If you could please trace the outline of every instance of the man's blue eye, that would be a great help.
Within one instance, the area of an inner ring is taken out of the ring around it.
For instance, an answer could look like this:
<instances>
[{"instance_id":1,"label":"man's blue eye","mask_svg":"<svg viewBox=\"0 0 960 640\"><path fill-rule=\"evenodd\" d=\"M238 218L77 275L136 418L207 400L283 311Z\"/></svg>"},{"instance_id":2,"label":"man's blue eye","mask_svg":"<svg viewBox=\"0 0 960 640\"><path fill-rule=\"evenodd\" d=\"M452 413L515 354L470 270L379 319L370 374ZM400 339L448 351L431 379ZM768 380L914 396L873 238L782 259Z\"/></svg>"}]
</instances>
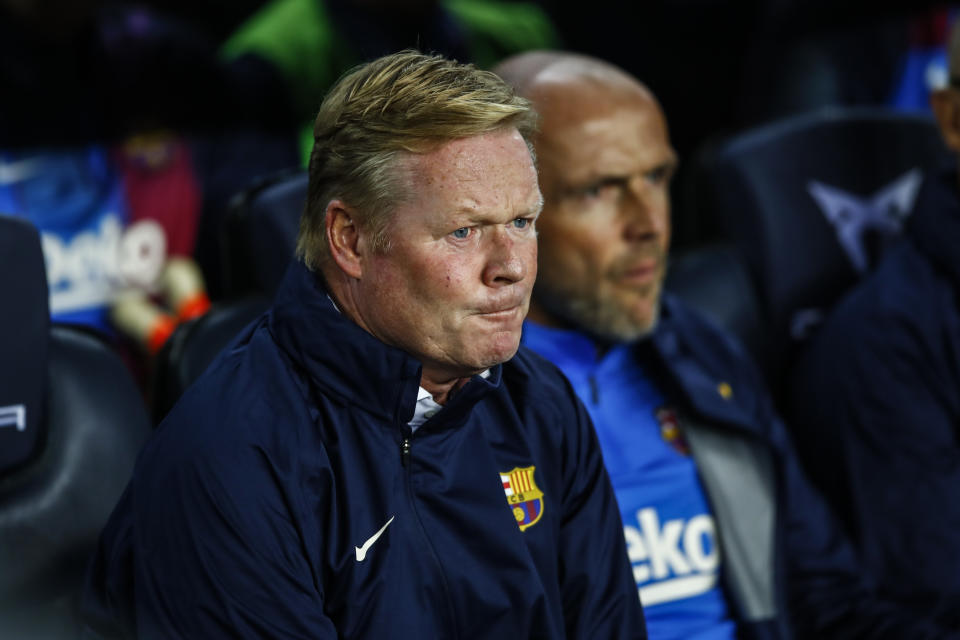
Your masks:
<instances>
[{"instance_id":1,"label":"man's blue eye","mask_svg":"<svg viewBox=\"0 0 960 640\"><path fill-rule=\"evenodd\" d=\"M452 234L455 238L461 239L465 239L469 234L469 229L465 227L461 228L457 228Z\"/></svg>"},{"instance_id":2,"label":"man's blue eye","mask_svg":"<svg viewBox=\"0 0 960 640\"><path fill-rule=\"evenodd\" d=\"M529 225L530 221L525 218L518 218L513 220L513 224L516 228L521 229L525 228Z\"/></svg>"},{"instance_id":3,"label":"man's blue eye","mask_svg":"<svg viewBox=\"0 0 960 640\"><path fill-rule=\"evenodd\" d=\"M668 169L665 167L659 167L651 171L646 174L647 181L653 184L658 184L662 182L667 178L668 174Z\"/></svg>"}]
</instances>

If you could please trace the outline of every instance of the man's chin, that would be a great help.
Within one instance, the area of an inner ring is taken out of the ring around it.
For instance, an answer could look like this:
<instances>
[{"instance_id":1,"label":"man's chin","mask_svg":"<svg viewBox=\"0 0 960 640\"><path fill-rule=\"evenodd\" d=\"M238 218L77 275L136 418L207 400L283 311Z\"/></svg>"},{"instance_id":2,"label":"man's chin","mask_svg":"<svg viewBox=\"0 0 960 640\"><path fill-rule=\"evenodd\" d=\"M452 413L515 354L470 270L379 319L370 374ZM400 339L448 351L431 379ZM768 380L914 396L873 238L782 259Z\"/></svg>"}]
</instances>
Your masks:
<instances>
[{"instance_id":1,"label":"man's chin","mask_svg":"<svg viewBox=\"0 0 960 640\"><path fill-rule=\"evenodd\" d=\"M554 326L565 326L588 334L604 342L631 342L648 336L654 332L659 321L660 305L660 286L650 288L646 291L611 289L600 285L593 291L555 290L543 288L535 292L542 323Z\"/></svg>"},{"instance_id":2,"label":"man's chin","mask_svg":"<svg viewBox=\"0 0 960 640\"><path fill-rule=\"evenodd\" d=\"M494 342L481 353L477 354L475 361L478 369L484 370L510 360L516 353L519 348L520 340L520 332L513 333L512 331L510 336L505 336L500 340Z\"/></svg>"},{"instance_id":3,"label":"man's chin","mask_svg":"<svg viewBox=\"0 0 960 640\"><path fill-rule=\"evenodd\" d=\"M658 301L652 308L638 309L634 308L629 312L623 309L614 309L608 308L605 313L601 312L583 329L606 342L632 342L646 337L652 334L656 329L659 319L660 306Z\"/></svg>"}]
</instances>

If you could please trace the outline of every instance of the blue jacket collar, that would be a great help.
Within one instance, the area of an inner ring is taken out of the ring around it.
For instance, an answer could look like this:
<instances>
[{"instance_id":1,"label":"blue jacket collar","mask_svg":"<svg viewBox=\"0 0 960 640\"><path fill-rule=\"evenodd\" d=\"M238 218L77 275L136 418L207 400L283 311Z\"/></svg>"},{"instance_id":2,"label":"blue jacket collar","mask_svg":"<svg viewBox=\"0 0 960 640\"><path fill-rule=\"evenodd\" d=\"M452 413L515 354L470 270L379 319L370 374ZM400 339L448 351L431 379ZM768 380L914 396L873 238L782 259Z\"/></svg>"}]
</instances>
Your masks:
<instances>
[{"instance_id":1,"label":"blue jacket collar","mask_svg":"<svg viewBox=\"0 0 960 640\"><path fill-rule=\"evenodd\" d=\"M405 351L385 344L357 325L335 308L320 276L310 271L300 261L295 261L288 270L277 294L270 316L270 331L284 352L307 373L313 384L326 395L398 424L405 425L413 416L421 374L421 364ZM496 366L486 380L477 375L456 394L438 416L443 418L432 422L453 425L465 420L474 404L490 390L499 387L502 367Z\"/></svg>"},{"instance_id":2,"label":"blue jacket collar","mask_svg":"<svg viewBox=\"0 0 960 640\"><path fill-rule=\"evenodd\" d=\"M579 370L592 365L598 361L601 353L601 345L587 334L573 329L560 329L541 325L528 321L524 323L523 341L524 345L552 362L564 371L573 370Z\"/></svg>"},{"instance_id":3,"label":"blue jacket collar","mask_svg":"<svg viewBox=\"0 0 960 640\"><path fill-rule=\"evenodd\" d=\"M701 325L684 306L670 294L664 294L661 307L661 317L653 334L632 344L613 345L612 349L629 348L641 365L655 375L659 372L664 377L658 381L669 384L665 389L680 393L688 406L703 418L753 431L750 415L746 412L743 401L751 399L757 390L744 388L741 393L750 397L738 398L734 376L739 377L739 372L733 370L736 364L718 361L716 345L708 343L716 336L703 335ZM582 370L586 363L596 363L603 346L594 338L579 330L549 328L526 322L523 343L553 362L563 370Z\"/></svg>"},{"instance_id":4,"label":"blue jacket collar","mask_svg":"<svg viewBox=\"0 0 960 640\"><path fill-rule=\"evenodd\" d=\"M704 418L754 432L754 422L748 408L756 399L755 395L761 391L748 385L737 384L742 380L743 369L741 363L718 358L718 354L726 352L712 342L727 338L720 334L703 332L703 321L697 318L676 298L666 292L662 299L660 322L651 339L653 347L671 378L695 412Z\"/></svg>"}]
</instances>

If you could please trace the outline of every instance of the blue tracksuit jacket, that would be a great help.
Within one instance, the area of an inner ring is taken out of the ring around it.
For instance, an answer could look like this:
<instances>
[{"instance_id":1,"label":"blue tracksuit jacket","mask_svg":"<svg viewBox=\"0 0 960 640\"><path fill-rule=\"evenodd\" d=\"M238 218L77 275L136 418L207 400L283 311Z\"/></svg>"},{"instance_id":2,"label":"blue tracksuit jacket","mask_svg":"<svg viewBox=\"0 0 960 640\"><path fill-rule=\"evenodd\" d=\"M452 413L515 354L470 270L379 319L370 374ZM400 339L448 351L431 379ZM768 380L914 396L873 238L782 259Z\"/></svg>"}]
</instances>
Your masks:
<instances>
[{"instance_id":1,"label":"blue tracksuit jacket","mask_svg":"<svg viewBox=\"0 0 960 640\"><path fill-rule=\"evenodd\" d=\"M637 358L677 402L680 418L715 518L724 560L722 582L738 619L738 636L760 640L777 640L794 637L824 639L884 638L889 640L959 638L960 634L877 593L869 575L865 575L831 511L804 475L782 420L778 416L758 372L737 343L676 298L665 293L661 320L651 339L637 345Z\"/></svg>"},{"instance_id":2,"label":"blue tracksuit jacket","mask_svg":"<svg viewBox=\"0 0 960 640\"><path fill-rule=\"evenodd\" d=\"M182 398L141 454L131 482L107 526L90 569L83 605L89 637L136 636L143 638L646 638L643 619L625 550L620 517L590 421L567 382L553 366L523 348L511 361L493 368L488 379L475 377L412 436L406 423L413 416L420 376L420 364L403 351L384 345L336 311L317 278L298 263L290 269L272 310L245 332Z\"/></svg>"}]
</instances>

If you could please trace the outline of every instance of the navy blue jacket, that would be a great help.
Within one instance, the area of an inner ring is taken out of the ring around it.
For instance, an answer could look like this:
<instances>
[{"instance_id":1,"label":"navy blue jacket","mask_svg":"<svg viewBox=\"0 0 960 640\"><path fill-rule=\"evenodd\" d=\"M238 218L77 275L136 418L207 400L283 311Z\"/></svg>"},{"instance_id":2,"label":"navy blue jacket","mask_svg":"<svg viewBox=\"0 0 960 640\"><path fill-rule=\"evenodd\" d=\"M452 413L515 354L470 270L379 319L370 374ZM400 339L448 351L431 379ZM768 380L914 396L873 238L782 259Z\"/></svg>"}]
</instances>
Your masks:
<instances>
[{"instance_id":1,"label":"navy blue jacket","mask_svg":"<svg viewBox=\"0 0 960 640\"><path fill-rule=\"evenodd\" d=\"M759 373L737 343L677 299L665 293L661 320L651 340L638 345L637 357L679 401L682 425L712 507L723 555L724 587L734 606L742 637L769 639L799 638L955 638L935 623L878 596L869 577L863 575L851 547L824 500L804 476L782 420L778 417Z\"/></svg>"},{"instance_id":2,"label":"navy blue jacket","mask_svg":"<svg viewBox=\"0 0 960 640\"><path fill-rule=\"evenodd\" d=\"M863 558L886 592L940 618L944 623L960 630L960 197L956 165L926 180L900 243L892 247L875 270L837 306L811 344L796 371L791 415L796 422L798 445L814 479L843 518Z\"/></svg>"},{"instance_id":3,"label":"navy blue jacket","mask_svg":"<svg viewBox=\"0 0 960 640\"><path fill-rule=\"evenodd\" d=\"M386 346L336 311L317 278L298 263L289 272L272 310L250 328L183 397L142 452L130 484L106 528L90 570L83 605L90 637L122 635L146 638L646 638L643 618L626 554L619 514L589 418L560 372L526 349L483 379L477 375L412 436L406 422L413 416L421 365L403 351ZM509 479L526 504L509 505L505 488ZM533 467L532 475L509 473Z\"/></svg>"}]
</instances>

